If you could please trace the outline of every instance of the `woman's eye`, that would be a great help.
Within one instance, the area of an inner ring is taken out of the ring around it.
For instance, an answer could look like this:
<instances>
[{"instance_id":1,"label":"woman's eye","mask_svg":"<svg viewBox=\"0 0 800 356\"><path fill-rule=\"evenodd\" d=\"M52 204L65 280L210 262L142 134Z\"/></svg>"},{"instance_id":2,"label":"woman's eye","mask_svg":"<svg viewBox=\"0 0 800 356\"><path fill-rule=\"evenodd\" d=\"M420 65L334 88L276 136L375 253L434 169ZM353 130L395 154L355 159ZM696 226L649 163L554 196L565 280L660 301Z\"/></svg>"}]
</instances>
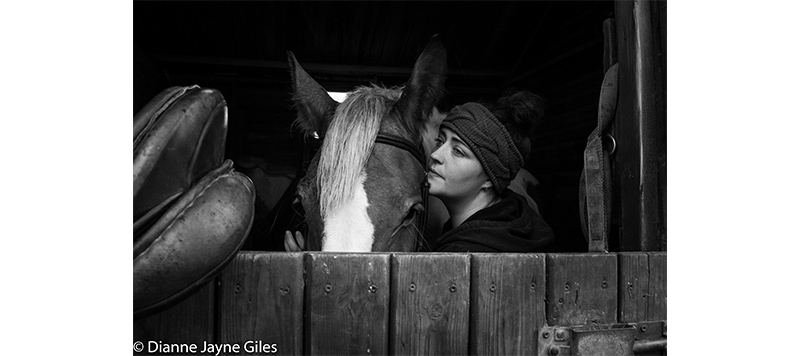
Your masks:
<instances>
[{"instance_id":1,"label":"woman's eye","mask_svg":"<svg viewBox=\"0 0 800 356\"><path fill-rule=\"evenodd\" d=\"M435 140L435 145L436 147L440 147L443 143L443 140L439 137L438 136Z\"/></svg>"},{"instance_id":2,"label":"woman's eye","mask_svg":"<svg viewBox=\"0 0 800 356\"><path fill-rule=\"evenodd\" d=\"M462 157L466 156L465 155L464 151L459 148L455 148L454 151L455 155Z\"/></svg>"}]
</instances>

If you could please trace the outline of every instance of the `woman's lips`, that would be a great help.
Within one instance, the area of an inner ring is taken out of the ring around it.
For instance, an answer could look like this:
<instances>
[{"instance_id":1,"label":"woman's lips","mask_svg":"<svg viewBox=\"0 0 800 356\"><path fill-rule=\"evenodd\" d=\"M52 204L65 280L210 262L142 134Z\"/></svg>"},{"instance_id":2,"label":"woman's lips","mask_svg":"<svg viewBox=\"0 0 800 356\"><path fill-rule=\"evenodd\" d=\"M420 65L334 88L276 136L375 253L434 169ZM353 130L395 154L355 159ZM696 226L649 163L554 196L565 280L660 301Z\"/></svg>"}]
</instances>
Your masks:
<instances>
[{"instance_id":1,"label":"woman's lips","mask_svg":"<svg viewBox=\"0 0 800 356\"><path fill-rule=\"evenodd\" d=\"M433 169L429 169L429 175L434 175L438 177L443 179L443 177L438 173L434 170Z\"/></svg>"}]
</instances>

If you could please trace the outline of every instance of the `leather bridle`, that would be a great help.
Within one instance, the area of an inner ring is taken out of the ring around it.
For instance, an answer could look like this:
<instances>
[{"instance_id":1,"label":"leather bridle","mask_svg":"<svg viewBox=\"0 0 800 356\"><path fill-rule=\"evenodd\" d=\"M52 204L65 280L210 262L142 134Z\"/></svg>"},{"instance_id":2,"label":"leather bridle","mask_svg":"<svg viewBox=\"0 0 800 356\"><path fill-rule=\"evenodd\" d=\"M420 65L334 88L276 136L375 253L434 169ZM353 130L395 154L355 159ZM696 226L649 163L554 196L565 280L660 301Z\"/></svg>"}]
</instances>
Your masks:
<instances>
[{"instance_id":1,"label":"leather bridle","mask_svg":"<svg viewBox=\"0 0 800 356\"><path fill-rule=\"evenodd\" d=\"M421 250L424 239L424 235L423 234L427 220L428 208L428 191L430 186L427 180L427 166L423 148L422 148L421 144L414 145L409 139L394 135L385 133L378 133L375 143L385 144L391 146L404 150L412 154L421 165L426 174L420 187L423 203L423 211L419 219L420 222L417 241L417 251Z\"/></svg>"}]
</instances>

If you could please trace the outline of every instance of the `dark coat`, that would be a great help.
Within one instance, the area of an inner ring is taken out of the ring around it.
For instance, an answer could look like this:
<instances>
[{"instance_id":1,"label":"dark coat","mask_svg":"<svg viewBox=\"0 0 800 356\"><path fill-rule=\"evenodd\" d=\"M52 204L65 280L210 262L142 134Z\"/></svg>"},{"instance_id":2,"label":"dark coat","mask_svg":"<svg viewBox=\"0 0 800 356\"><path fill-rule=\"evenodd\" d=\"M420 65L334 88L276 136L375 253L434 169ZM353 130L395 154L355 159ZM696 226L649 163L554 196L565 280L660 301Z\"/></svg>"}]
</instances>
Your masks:
<instances>
[{"instance_id":1,"label":"dark coat","mask_svg":"<svg viewBox=\"0 0 800 356\"><path fill-rule=\"evenodd\" d=\"M452 230L452 223L450 219L444 225L442 235L433 246L433 250L439 252L545 252L555 239L552 230L542 217L531 208L523 197L507 189L501 196L501 201L493 205L476 212L456 228Z\"/></svg>"}]
</instances>

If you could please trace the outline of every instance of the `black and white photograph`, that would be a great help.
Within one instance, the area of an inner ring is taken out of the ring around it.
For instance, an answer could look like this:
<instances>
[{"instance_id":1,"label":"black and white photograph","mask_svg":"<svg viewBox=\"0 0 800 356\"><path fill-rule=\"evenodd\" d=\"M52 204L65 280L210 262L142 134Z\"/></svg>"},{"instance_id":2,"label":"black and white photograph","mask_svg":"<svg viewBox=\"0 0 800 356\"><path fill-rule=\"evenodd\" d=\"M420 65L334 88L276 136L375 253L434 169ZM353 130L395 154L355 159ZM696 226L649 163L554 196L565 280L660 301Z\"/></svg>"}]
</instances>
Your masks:
<instances>
[{"instance_id":1,"label":"black and white photograph","mask_svg":"<svg viewBox=\"0 0 800 356\"><path fill-rule=\"evenodd\" d=\"M133 2L133 350L136 355L173 354L665 355L667 347L667 1L365 2Z\"/></svg>"},{"instance_id":2,"label":"black and white photograph","mask_svg":"<svg viewBox=\"0 0 800 356\"><path fill-rule=\"evenodd\" d=\"M795 48L797 6L787 2L643 0L548 1L135 1L8 2L0 13L3 125L2 252L1 354L124 355L213 355L399 355L667 355L792 354L791 325L800 316L792 298L797 262L797 108L800 54ZM130 114L133 118L133 195L130 178ZM127 260L133 229L133 265Z\"/></svg>"},{"instance_id":3,"label":"black and white photograph","mask_svg":"<svg viewBox=\"0 0 800 356\"><path fill-rule=\"evenodd\" d=\"M792 354L791 324L800 317L792 297L797 263L797 110L800 52L796 51L797 7L790 2L678 1L646 0L576 1L135 1L7 2L0 13L3 125L2 252L1 354L124 355L228 355L247 354L590 355L707 355ZM133 118L133 195L130 178L130 114ZM127 260L133 228L134 264Z\"/></svg>"}]
</instances>

